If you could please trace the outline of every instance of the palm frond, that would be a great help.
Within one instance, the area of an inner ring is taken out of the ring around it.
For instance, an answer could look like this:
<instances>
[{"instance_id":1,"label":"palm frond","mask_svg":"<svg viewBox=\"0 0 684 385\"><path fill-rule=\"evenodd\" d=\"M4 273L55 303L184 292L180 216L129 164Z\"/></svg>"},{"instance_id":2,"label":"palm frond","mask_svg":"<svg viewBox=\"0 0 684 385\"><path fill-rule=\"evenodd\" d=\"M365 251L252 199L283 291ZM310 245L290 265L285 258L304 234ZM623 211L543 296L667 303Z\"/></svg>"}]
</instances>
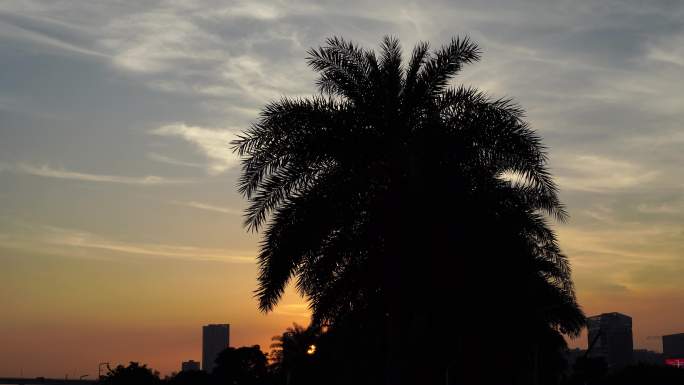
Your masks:
<instances>
[{"instance_id":1,"label":"palm frond","mask_svg":"<svg viewBox=\"0 0 684 385\"><path fill-rule=\"evenodd\" d=\"M288 282L301 266L301 262L308 256L316 252L322 243L339 222L337 217L329 215L327 210L333 207L340 208L349 206L349 196L342 193L346 191L339 175L345 170L338 170L338 172L329 174L308 190L285 200L279 204L265 230L257 259L259 266L258 287L255 293L262 311L270 311L280 298Z\"/></svg>"},{"instance_id":2,"label":"palm frond","mask_svg":"<svg viewBox=\"0 0 684 385\"><path fill-rule=\"evenodd\" d=\"M405 84L406 89L406 93L410 93L411 90L415 87L415 83L418 75L422 68L425 62L429 57L429 43L425 42L419 42L414 48L412 52L411 58L408 65L406 69Z\"/></svg>"},{"instance_id":3,"label":"palm frond","mask_svg":"<svg viewBox=\"0 0 684 385\"><path fill-rule=\"evenodd\" d=\"M461 70L463 65L480 60L481 52L477 45L471 41L469 37L452 39L450 43L444 46L432 55L430 59L425 64L423 70L418 77L419 83L417 87L420 91L420 94L426 97L432 97L436 96L446 88L451 77L452 77Z\"/></svg>"},{"instance_id":4,"label":"palm frond","mask_svg":"<svg viewBox=\"0 0 684 385\"><path fill-rule=\"evenodd\" d=\"M317 83L320 91L325 94L343 96L361 105L367 96L369 75L374 65L363 50L357 47L353 43L337 37L327 39L327 45L318 49L310 49L308 53L307 62L313 69L321 74Z\"/></svg>"},{"instance_id":5,"label":"palm frond","mask_svg":"<svg viewBox=\"0 0 684 385\"><path fill-rule=\"evenodd\" d=\"M547 155L539 137L524 120L520 107L508 99L489 100L485 95L474 90L461 87L455 90L448 90L440 100L444 124L461 143L472 151L477 161L473 166L488 168L499 175L509 172L521 176L528 189L535 189L537 194L545 198L538 203L550 203L543 209L561 221L566 220L567 214L557 198L557 187L547 168Z\"/></svg>"}]
</instances>

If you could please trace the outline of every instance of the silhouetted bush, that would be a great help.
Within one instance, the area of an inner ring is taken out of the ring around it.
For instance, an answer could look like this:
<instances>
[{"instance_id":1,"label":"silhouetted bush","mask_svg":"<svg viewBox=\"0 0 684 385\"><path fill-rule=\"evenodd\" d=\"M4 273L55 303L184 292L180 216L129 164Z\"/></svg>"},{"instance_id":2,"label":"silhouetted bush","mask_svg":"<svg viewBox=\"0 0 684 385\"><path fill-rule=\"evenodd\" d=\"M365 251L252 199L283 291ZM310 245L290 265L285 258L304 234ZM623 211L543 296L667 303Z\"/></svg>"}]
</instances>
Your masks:
<instances>
[{"instance_id":1,"label":"silhouetted bush","mask_svg":"<svg viewBox=\"0 0 684 385\"><path fill-rule=\"evenodd\" d=\"M151 370L145 365L141 365L136 362L130 362L128 366L118 365L113 369L109 369L108 373L100 378L100 383L104 385L160 385L161 381L159 377L159 372Z\"/></svg>"},{"instance_id":2,"label":"silhouetted bush","mask_svg":"<svg viewBox=\"0 0 684 385\"><path fill-rule=\"evenodd\" d=\"M627 367L608 376L605 381L605 385L684 385L684 369L667 366L651 365L637 365Z\"/></svg>"},{"instance_id":3,"label":"silhouetted bush","mask_svg":"<svg viewBox=\"0 0 684 385\"><path fill-rule=\"evenodd\" d=\"M206 372L202 371L182 371L178 373L165 380L170 385L211 385L211 378Z\"/></svg>"},{"instance_id":4,"label":"silhouetted bush","mask_svg":"<svg viewBox=\"0 0 684 385\"><path fill-rule=\"evenodd\" d=\"M228 348L219 354L216 360L216 366L211 374L213 384L232 385L260 385L264 384L267 378L267 358L258 345L251 346L253 347Z\"/></svg>"}]
</instances>

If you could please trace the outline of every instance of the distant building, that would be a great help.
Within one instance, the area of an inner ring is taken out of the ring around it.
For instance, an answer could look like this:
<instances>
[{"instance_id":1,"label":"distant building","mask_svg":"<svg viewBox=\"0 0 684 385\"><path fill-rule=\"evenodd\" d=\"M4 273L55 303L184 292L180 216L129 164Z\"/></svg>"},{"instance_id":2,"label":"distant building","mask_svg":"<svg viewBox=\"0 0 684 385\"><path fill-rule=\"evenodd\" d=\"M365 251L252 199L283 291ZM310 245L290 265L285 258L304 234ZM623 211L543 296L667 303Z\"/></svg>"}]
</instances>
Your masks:
<instances>
[{"instance_id":1,"label":"distant building","mask_svg":"<svg viewBox=\"0 0 684 385\"><path fill-rule=\"evenodd\" d=\"M662 337L663 351L665 358L675 359L676 358L684 359L684 333L678 333L680 334L666 335Z\"/></svg>"},{"instance_id":2,"label":"distant building","mask_svg":"<svg viewBox=\"0 0 684 385\"><path fill-rule=\"evenodd\" d=\"M635 349L633 352L633 364L640 364L663 365L664 363L664 359L663 354L653 351L645 349Z\"/></svg>"},{"instance_id":3,"label":"distant building","mask_svg":"<svg viewBox=\"0 0 684 385\"><path fill-rule=\"evenodd\" d=\"M229 324L212 324L203 326L203 337L202 360L202 369L208 373L212 372L215 366L215 361L219 354L229 346L230 326Z\"/></svg>"},{"instance_id":4,"label":"distant building","mask_svg":"<svg viewBox=\"0 0 684 385\"><path fill-rule=\"evenodd\" d=\"M589 357L603 358L609 369L621 368L632 363L633 355L632 318L623 314L614 312L612 313L606 313L588 318L587 322L588 330L588 341Z\"/></svg>"},{"instance_id":5,"label":"distant building","mask_svg":"<svg viewBox=\"0 0 684 385\"><path fill-rule=\"evenodd\" d=\"M185 372L192 371L199 371L200 369L200 362L192 360L188 360L190 361L183 361L181 367L181 371Z\"/></svg>"}]
</instances>

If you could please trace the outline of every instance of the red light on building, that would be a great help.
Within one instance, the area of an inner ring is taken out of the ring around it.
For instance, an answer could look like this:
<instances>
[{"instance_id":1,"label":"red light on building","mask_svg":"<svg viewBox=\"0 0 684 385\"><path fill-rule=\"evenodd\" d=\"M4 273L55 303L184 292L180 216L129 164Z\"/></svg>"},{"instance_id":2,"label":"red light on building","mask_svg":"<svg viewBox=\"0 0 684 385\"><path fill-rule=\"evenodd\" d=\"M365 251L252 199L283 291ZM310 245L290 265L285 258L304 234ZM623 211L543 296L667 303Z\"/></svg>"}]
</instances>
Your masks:
<instances>
[{"instance_id":1,"label":"red light on building","mask_svg":"<svg viewBox=\"0 0 684 385\"><path fill-rule=\"evenodd\" d=\"M665 362L666 365L672 366L680 368L684 368L684 358L677 358L673 359L666 359Z\"/></svg>"}]
</instances>

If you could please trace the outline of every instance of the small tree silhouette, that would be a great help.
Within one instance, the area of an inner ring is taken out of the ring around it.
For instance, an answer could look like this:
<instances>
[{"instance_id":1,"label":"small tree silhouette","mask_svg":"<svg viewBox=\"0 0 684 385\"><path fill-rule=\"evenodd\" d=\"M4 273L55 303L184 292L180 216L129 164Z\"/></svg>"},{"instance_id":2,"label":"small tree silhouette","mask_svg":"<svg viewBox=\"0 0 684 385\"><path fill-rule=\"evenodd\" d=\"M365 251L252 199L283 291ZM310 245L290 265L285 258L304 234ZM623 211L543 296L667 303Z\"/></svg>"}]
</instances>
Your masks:
<instances>
[{"instance_id":1,"label":"small tree silhouette","mask_svg":"<svg viewBox=\"0 0 684 385\"><path fill-rule=\"evenodd\" d=\"M257 346L234 348L230 347L220 353L216 360L216 366L212 372L212 378L214 383L219 384L242 385L261 385L266 377L267 358L258 345Z\"/></svg>"}]
</instances>

